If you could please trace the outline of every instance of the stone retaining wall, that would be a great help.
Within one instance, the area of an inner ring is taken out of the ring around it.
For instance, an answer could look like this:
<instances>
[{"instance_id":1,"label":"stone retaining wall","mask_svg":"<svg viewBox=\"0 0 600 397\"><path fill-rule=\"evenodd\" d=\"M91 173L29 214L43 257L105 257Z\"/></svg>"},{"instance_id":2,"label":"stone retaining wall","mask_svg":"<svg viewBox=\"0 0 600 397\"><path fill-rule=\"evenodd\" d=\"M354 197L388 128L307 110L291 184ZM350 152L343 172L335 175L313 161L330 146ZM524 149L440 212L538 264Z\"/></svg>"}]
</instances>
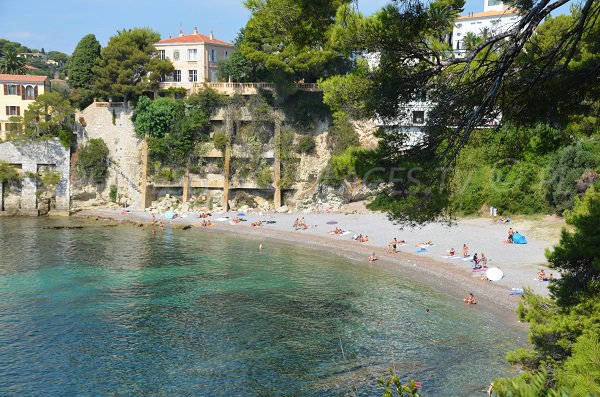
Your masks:
<instances>
[{"instance_id":1,"label":"stone retaining wall","mask_svg":"<svg viewBox=\"0 0 600 397\"><path fill-rule=\"evenodd\" d=\"M56 187L56 210L64 211L68 211L70 207L70 184L69 180L70 164L70 149L63 146L57 138L49 140L31 143L20 143L8 142L0 144L0 160L15 165L19 165L23 176L21 192L20 208L18 209L21 213L32 214L37 214L37 188L36 179L29 177L25 177L26 173L30 173L37 174L39 166L51 166L59 173L61 178ZM3 201L3 197L2 184L0 184L0 210L4 208Z\"/></svg>"}]
</instances>

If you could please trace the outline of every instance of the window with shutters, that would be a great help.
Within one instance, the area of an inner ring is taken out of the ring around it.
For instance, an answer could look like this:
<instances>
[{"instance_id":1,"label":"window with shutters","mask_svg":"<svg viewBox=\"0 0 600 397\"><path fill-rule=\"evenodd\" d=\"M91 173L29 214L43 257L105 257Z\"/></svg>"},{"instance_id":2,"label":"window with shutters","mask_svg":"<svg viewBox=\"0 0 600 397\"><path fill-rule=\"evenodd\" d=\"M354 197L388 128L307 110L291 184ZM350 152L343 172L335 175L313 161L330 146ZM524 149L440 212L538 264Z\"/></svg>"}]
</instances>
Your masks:
<instances>
[{"instance_id":1,"label":"window with shutters","mask_svg":"<svg viewBox=\"0 0 600 397\"><path fill-rule=\"evenodd\" d=\"M10 84L8 85L7 86L7 95L18 95L19 88L18 85Z\"/></svg>"},{"instance_id":2,"label":"window with shutters","mask_svg":"<svg viewBox=\"0 0 600 397\"><path fill-rule=\"evenodd\" d=\"M6 106L6 115L9 116L20 116L20 107L18 106Z\"/></svg>"},{"instance_id":3,"label":"window with shutters","mask_svg":"<svg viewBox=\"0 0 600 397\"><path fill-rule=\"evenodd\" d=\"M35 98L34 91L34 87L32 86L26 86L24 92L23 99L30 100L36 99Z\"/></svg>"}]
</instances>

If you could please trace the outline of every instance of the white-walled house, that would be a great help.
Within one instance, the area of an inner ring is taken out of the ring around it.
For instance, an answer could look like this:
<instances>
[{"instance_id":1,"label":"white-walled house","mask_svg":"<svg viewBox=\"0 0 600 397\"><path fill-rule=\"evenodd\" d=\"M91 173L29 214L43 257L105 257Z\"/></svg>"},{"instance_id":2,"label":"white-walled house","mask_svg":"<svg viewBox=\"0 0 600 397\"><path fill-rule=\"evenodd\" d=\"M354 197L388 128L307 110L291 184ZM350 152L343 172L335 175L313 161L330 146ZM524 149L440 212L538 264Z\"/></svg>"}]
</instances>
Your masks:
<instances>
[{"instance_id":1,"label":"white-walled house","mask_svg":"<svg viewBox=\"0 0 600 397\"><path fill-rule=\"evenodd\" d=\"M452 44L453 53L458 56L462 56L466 51L464 45L464 38L469 32L479 36L486 30L491 35L496 35L505 32L515 26L520 20L520 16L518 10L509 8L499 0L484 0L484 12L472 13L458 17L454 24L451 42Z\"/></svg>"},{"instance_id":2,"label":"white-walled house","mask_svg":"<svg viewBox=\"0 0 600 397\"><path fill-rule=\"evenodd\" d=\"M218 63L223 60L228 58L233 52L233 44L223 41L215 39L212 32L208 35L200 34L196 27L193 33L185 36L181 30L177 37L164 39L155 44L158 55L161 59L170 59L175 69L173 75L166 77L164 82L159 83L161 88L176 87L180 87L190 89L196 84L206 82L217 82L217 77Z\"/></svg>"}]
</instances>

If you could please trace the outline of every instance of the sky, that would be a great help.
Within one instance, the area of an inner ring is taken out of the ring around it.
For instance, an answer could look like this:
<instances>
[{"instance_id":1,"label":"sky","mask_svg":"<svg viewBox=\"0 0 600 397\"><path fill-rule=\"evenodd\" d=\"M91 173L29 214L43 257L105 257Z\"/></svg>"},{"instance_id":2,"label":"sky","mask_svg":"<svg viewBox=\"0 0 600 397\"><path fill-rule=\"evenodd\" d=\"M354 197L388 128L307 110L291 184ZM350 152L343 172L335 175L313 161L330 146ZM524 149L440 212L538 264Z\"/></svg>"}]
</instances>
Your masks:
<instances>
[{"instance_id":1,"label":"sky","mask_svg":"<svg viewBox=\"0 0 600 397\"><path fill-rule=\"evenodd\" d=\"M61 51L70 55L81 38L90 33L94 33L103 47L111 36L121 29L137 27L149 27L160 33L162 38L177 35L181 25L185 33L191 33L196 25L200 33L208 34L213 31L216 39L232 42L249 17L249 13L240 0L52 0L0 0L0 38L18 42L30 48ZM358 5L361 12L366 15L370 15L391 0L359 0ZM465 13L483 11L483 0L466 0ZM23 11L29 11L24 16Z\"/></svg>"}]
</instances>

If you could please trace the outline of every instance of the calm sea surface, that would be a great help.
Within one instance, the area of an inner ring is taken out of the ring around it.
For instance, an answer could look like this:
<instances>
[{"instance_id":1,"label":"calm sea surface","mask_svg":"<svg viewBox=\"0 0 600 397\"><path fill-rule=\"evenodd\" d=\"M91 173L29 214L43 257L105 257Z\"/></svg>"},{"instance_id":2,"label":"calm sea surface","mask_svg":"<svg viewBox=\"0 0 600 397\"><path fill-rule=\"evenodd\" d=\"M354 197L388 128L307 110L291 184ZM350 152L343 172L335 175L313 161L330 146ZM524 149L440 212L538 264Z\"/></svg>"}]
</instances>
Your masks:
<instances>
[{"instance_id":1,"label":"calm sea surface","mask_svg":"<svg viewBox=\"0 0 600 397\"><path fill-rule=\"evenodd\" d=\"M164 231L153 237L148 228L108 227L87 223L85 229L55 230L47 227L77 223L69 220L0 219L0 396L80 396L85 395L140 396L373 396L382 395L375 379L393 366L401 377L423 381L426 396L480 396L490 379L510 373L503 356L524 338L523 332L504 327L501 320L424 285L415 285L396 273L380 270L317 252L269 244L259 253L256 242L194 231Z\"/></svg>"}]
</instances>

